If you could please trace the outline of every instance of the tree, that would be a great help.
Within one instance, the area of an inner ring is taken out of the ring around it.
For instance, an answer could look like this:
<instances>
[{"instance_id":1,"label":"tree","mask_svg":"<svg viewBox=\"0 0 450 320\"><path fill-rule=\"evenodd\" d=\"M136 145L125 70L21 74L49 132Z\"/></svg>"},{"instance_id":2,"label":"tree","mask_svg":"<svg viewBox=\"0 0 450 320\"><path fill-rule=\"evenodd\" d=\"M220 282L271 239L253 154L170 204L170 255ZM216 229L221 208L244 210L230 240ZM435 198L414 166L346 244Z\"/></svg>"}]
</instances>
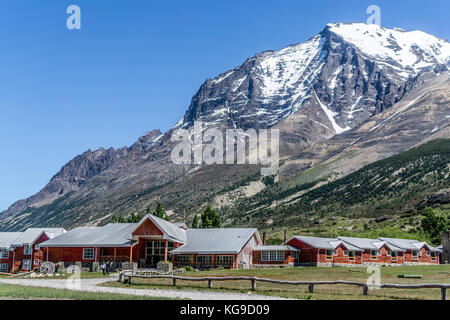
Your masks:
<instances>
[{"instance_id":1,"label":"tree","mask_svg":"<svg viewBox=\"0 0 450 320\"><path fill-rule=\"evenodd\" d=\"M126 221L125 217L121 214L120 214L117 221L119 223L126 223Z\"/></svg>"},{"instance_id":2,"label":"tree","mask_svg":"<svg viewBox=\"0 0 450 320\"><path fill-rule=\"evenodd\" d=\"M433 209L428 207L429 208L425 208L423 213L424 217L421 222L421 226L424 233L428 236L432 243L436 245L441 243L442 237L442 233L450 227L450 223L448 218L435 212Z\"/></svg>"},{"instance_id":3,"label":"tree","mask_svg":"<svg viewBox=\"0 0 450 320\"><path fill-rule=\"evenodd\" d=\"M155 216L166 220L169 221L169 217L165 212L163 208L161 203L158 203L154 213L152 214Z\"/></svg>"},{"instance_id":4,"label":"tree","mask_svg":"<svg viewBox=\"0 0 450 320\"><path fill-rule=\"evenodd\" d=\"M199 228L199 219L197 214L195 214L194 217L192 225L192 228L195 229Z\"/></svg>"},{"instance_id":5,"label":"tree","mask_svg":"<svg viewBox=\"0 0 450 320\"><path fill-rule=\"evenodd\" d=\"M221 228L222 226L221 216L216 211L212 209L210 205L208 205L204 210L201 216L201 228Z\"/></svg>"},{"instance_id":6,"label":"tree","mask_svg":"<svg viewBox=\"0 0 450 320\"><path fill-rule=\"evenodd\" d=\"M112 221L113 223L117 223L118 221L117 222L117 218L114 214L112 217Z\"/></svg>"}]
</instances>

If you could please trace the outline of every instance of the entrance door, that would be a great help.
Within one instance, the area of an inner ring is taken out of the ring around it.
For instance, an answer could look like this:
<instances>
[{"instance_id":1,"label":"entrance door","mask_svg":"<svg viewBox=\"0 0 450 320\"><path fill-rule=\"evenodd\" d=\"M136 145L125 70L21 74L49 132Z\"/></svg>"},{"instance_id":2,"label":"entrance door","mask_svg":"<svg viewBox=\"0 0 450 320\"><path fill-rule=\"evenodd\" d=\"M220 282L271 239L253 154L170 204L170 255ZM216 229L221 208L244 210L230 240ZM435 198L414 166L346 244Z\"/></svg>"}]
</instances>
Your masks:
<instances>
[{"instance_id":1,"label":"entrance door","mask_svg":"<svg viewBox=\"0 0 450 320\"><path fill-rule=\"evenodd\" d=\"M164 260L165 242L163 241L152 241L148 240L147 242L146 240L146 251L145 262L146 266L152 267L156 267L157 263L160 261ZM173 248L174 250L174 243L169 241L168 244L168 252L170 252ZM168 260L169 258L169 253L168 255Z\"/></svg>"}]
</instances>

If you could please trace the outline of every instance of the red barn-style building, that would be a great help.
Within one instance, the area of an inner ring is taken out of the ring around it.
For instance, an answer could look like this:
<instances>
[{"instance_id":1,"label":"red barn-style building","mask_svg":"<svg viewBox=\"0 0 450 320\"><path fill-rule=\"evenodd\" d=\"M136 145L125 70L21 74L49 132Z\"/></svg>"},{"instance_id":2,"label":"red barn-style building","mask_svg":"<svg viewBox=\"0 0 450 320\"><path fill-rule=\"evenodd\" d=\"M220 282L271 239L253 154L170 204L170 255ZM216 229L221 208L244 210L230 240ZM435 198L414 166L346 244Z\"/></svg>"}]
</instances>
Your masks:
<instances>
[{"instance_id":1,"label":"red barn-style building","mask_svg":"<svg viewBox=\"0 0 450 320\"><path fill-rule=\"evenodd\" d=\"M9 273L16 271L30 271L39 267L44 259L45 253L45 249L39 247L41 243L58 236L66 232L66 230L62 228L30 228L23 232L6 232L0 233L0 246L1 250L0 263L0 272Z\"/></svg>"},{"instance_id":2,"label":"red barn-style building","mask_svg":"<svg viewBox=\"0 0 450 320\"><path fill-rule=\"evenodd\" d=\"M385 238L373 239L348 237L326 238L303 236L294 236L285 243L298 249L301 251L298 265L333 266L359 265L363 266L376 265L389 265L393 266L398 265L419 264L426 265L439 264L439 250L429 245L425 242L413 240Z\"/></svg>"}]
</instances>

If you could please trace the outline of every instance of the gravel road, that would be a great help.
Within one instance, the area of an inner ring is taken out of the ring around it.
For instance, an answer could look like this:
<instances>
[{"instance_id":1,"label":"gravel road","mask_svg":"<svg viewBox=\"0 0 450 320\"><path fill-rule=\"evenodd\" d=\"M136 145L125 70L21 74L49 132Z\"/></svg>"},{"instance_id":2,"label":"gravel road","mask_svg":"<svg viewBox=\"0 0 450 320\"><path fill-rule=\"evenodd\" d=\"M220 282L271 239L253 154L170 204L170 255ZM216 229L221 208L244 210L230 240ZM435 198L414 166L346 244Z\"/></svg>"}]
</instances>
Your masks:
<instances>
[{"instance_id":1,"label":"gravel road","mask_svg":"<svg viewBox=\"0 0 450 320\"><path fill-rule=\"evenodd\" d=\"M254 294L232 293L205 291L184 290L140 289L118 288L98 286L99 284L110 281L117 281L119 276L115 275L110 278L94 279L82 279L78 281L78 283L60 279L0 279L0 283L27 286L42 287L60 289L67 289L81 291L105 293L120 294L166 298L179 299L208 300L278 300L284 298L259 295Z\"/></svg>"}]
</instances>

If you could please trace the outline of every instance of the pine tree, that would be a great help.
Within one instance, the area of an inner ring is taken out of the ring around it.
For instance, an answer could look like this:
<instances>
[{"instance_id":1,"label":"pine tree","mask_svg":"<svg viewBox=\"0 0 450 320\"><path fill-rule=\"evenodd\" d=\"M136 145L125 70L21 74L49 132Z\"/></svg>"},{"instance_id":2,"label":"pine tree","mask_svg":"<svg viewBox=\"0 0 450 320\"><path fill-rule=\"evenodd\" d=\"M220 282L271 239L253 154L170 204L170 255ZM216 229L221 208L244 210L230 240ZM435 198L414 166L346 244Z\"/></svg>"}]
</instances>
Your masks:
<instances>
[{"instance_id":1,"label":"pine tree","mask_svg":"<svg viewBox=\"0 0 450 320\"><path fill-rule=\"evenodd\" d=\"M126 219L125 218L121 213L118 218L118 223L126 223Z\"/></svg>"},{"instance_id":2,"label":"pine tree","mask_svg":"<svg viewBox=\"0 0 450 320\"><path fill-rule=\"evenodd\" d=\"M221 216L216 211L212 209L210 205L208 205L203 212L201 216L201 228L221 228L222 226Z\"/></svg>"},{"instance_id":3,"label":"pine tree","mask_svg":"<svg viewBox=\"0 0 450 320\"><path fill-rule=\"evenodd\" d=\"M165 212L163 208L161 203L158 203L154 213L152 214L155 216L166 220L169 221L169 217Z\"/></svg>"}]
</instances>

